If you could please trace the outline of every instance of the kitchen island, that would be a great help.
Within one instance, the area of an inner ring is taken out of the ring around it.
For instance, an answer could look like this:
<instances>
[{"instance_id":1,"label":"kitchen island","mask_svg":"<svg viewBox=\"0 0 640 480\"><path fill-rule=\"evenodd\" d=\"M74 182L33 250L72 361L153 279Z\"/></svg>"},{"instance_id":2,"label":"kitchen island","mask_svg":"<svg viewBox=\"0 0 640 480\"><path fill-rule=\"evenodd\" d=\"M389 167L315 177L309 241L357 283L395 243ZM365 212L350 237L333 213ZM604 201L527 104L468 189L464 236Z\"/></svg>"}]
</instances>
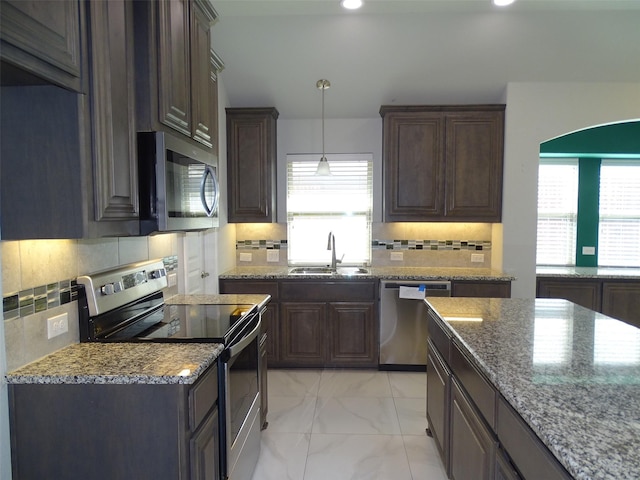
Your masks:
<instances>
[{"instance_id":1,"label":"kitchen island","mask_svg":"<svg viewBox=\"0 0 640 480\"><path fill-rule=\"evenodd\" d=\"M507 469L513 467L525 478L552 478L539 473L543 462L532 463L538 442L542 460L549 452L554 478L599 479L636 479L640 477L640 337L639 329L564 300L548 299L484 299L428 298L430 329L430 352L443 361L445 370L451 367L451 397L471 399L473 414L482 419L480 425L487 433L487 445L493 445L496 461L490 458L486 463L489 474L504 467L506 458ZM442 456L450 469L461 458L455 458L456 430L436 429L436 437L451 438L451 449ZM524 439L531 434L533 448L526 449L514 439ZM456 415L454 406L444 412L445 424ZM460 386L461 396L452 392Z\"/></svg>"}]
</instances>

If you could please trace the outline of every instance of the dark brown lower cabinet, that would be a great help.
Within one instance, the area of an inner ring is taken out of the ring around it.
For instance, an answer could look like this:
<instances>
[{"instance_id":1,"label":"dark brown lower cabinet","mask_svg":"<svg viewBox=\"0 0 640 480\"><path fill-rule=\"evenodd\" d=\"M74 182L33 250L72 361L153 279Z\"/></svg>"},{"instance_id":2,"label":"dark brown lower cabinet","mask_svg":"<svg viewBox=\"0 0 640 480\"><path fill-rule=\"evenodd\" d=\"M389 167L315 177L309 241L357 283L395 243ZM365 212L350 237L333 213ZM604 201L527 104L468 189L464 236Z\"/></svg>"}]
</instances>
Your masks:
<instances>
[{"instance_id":1,"label":"dark brown lower cabinet","mask_svg":"<svg viewBox=\"0 0 640 480\"><path fill-rule=\"evenodd\" d=\"M455 379L451 380L451 421L450 426L451 430L450 447L450 478L454 480L494 480L494 465L497 442L490 431L484 424L480 415L476 411Z\"/></svg>"},{"instance_id":2,"label":"dark brown lower cabinet","mask_svg":"<svg viewBox=\"0 0 640 480\"><path fill-rule=\"evenodd\" d=\"M374 302L361 303L349 302L328 303L329 335L327 342L327 362L332 365L346 365L355 366L359 364L370 366L378 363L377 350L377 339L374 321Z\"/></svg>"},{"instance_id":3,"label":"dark brown lower cabinet","mask_svg":"<svg viewBox=\"0 0 640 480\"><path fill-rule=\"evenodd\" d=\"M521 478L510 462L505 453L500 449L496 452L495 475L495 480L520 480Z\"/></svg>"},{"instance_id":4,"label":"dark brown lower cabinet","mask_svg":"<svg viewBox=\"0 0 640 480\"><path fill-rule=\"evenodd\" d=\"M521 479L568 480L572 478L564 468L480 371L468 358L469 353L456 341L429 308L429 332L427 366L427 404L426 408L429 430L435 441L449 478L453 480L516 480Z\"/></svg>"},{"instance_id":5,"label":"dark brown lower cabinet","mask_svg":"<svg viewBox=\"0 0 640 480\"><path fill-rule=\"evenodd\" d=\"M596 311L600 311L601 307L601 283L597 280L585 280L573 279L569 280L557 279L538 279L536 296L543 298L558 298L565 299L589 309Z\"/></svg>"},{"instance_id":6,"label":"dark brown lower cabinet","mask_svg":"<svg viewBox=\"0 0 640 480\"><path fill-rule=\"evenodd\" d=\"M602 291L602 313L609 316L619 319L636 326L640 328L640 282L608 282L604 281Z\"/></svg>"},{"instance_id":7,"label":"dark brown lower cabinet","mask_svg":"<svg viewBox=\"0 0 640 480\"><path fill-rule=\"evenodd\" d=\"M452 297L474 297L497 298L511 298L511 281L452 281Z\"/></svg>"},{"instance_id":8,"label":"dark brown lower cabinet","mask_svg":"<svg viewBox=\"0 0 640 480\"><path fill-rule=\"evenodd\" d=\"M450 372L434 346L429 339L428 343L427 364L427 399L426 412L428 424L428 433L433 437L448 474L450 473L449 452L449 422L450 418L449 414L450 410Z\"/></svg>"},{"instance_id":9,"label":"dark brown lower cabinet","mask_svg":"<svg viewBox=\"0 0 640 480\"><path fill-rule=\"evenodd\" d=\"M280 358L283 364L303 366L320 366L324 364L325 352L324 354L325 345L326 303L282 303L280 307L281 319L281 345Z\"/></svg>"},{"instance_id":10,"label":"dark brown lower cabinet","mask_svg":"<svg viewBox=\"0 0 640 480\"><path fill-rule=\"evenodd\" d=\"M96 480L131 479L148 480L216 480L220 479L219 464L219 429L217 364L213 363L193 385L181 384L9 384L9 393L12 467L13 479L28 480L54 479L59 480L91 479Z\"/></svg>"},{"instance_id":11,"label":"dark brown lower cabinet","mask_svg":"<svg viewBox=\"0 0 640 480\"><path fill-rule=\"evenodd\" d=\"M560 298L568 300L587 308L640 327L640 280L626 279L569 278L555 277L537 277L537 291L536 296L542 298Z\"/></svg>"}]
</instances>

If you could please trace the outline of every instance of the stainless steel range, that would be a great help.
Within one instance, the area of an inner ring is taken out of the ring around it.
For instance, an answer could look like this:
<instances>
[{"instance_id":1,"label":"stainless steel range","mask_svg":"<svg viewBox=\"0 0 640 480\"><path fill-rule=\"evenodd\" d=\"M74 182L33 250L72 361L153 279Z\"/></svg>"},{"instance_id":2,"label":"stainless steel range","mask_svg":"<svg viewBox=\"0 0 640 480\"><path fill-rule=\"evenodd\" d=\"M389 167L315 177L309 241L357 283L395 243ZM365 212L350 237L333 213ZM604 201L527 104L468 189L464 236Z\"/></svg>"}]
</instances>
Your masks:
<instances>
[{"instance_id":1,"label":"stainless steel range","mask_svg":"<svg viewBox=\"0 0 640 480\"><path fill-rule=\"evenodd\" d=\"M167 285L167 273L161 260L134 264L113 270L78 278L77 283L84 287L85 295L79 294L81 342L211 342L224 344L225 348L218 360L221 419L226 419L220 427L221 436L220 443L221 479L243 480L251 478L260 450L259 351L259 334L261 323L261 312L256 305L230 304L176 304L164 299L162 291Z\"/></svg>"}]
</instances>

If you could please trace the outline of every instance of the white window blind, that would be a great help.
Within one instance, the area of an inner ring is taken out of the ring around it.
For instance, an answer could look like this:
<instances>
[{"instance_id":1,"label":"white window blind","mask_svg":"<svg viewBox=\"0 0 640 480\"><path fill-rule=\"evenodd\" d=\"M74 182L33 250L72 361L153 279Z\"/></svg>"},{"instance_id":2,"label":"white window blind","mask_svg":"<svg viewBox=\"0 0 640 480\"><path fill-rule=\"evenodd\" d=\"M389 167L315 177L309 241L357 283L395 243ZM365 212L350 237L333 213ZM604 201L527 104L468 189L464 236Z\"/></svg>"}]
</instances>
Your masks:
<instances>
[{"instance_id":1,"label":"white window blind","mask_svg":"<svg viewBox=\"0 0 640 480\"><path fill-rule=\"evenodd\" d=\"M371 223L373 199L372 154L326 155L330 165L331 175L323 176L315 174L320 155L287 155L287 197L288 253L289 263L293 265L328 265L331 260L331 252L327 250L329 232L333 232L336 240L336 255L339 260L344 254L343 265L360 265L369 264L371 259Z\"/></svg>"},{"instance_id":2,"label":"white window blind","mask_svg":"<svg viewBox=\"0 0 640 480\"><path fill-rule=\"evenodd\" d=\"M598 246L598 266L640 267L640 160L611 160L603 159L601 164L600 177L599 237Z\"/></svg>"},{"instance_id":3,"label":"white window blind","mask_svg":"<svg viewBox=\"0 0 640 480\"><path fill-rule=\"evenodd\" d=\"M541 265L575 265L575 250L577 226L578 174L578 159L553 160L541 159L539 168L538 191L537 253L536 264Z\"/></svg>"}]
</instances>

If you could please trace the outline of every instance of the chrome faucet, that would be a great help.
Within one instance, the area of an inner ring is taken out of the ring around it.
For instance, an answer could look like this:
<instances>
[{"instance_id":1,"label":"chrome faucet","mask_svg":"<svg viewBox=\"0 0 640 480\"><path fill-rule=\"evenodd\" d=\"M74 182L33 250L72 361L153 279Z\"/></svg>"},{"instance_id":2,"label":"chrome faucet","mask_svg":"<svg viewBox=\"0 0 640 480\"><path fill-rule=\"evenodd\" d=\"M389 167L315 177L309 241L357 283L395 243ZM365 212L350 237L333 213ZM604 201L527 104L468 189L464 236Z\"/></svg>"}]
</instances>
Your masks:
<instances>
[{"instance_id":1,"label":"chrome faucet","mask_svg":"<svg viewBox=\"0 0 640 480\"><path fill-rule=\"evenodd\" d=\"M342 262L344 257L344 253L340 260L337 260L336 258L335 237L332 232L329 232L327 250L331 250L332 254L331 260L331 264L330 266L333 271L337 271L337 264Z\"/></svg>"}]
</instances>

